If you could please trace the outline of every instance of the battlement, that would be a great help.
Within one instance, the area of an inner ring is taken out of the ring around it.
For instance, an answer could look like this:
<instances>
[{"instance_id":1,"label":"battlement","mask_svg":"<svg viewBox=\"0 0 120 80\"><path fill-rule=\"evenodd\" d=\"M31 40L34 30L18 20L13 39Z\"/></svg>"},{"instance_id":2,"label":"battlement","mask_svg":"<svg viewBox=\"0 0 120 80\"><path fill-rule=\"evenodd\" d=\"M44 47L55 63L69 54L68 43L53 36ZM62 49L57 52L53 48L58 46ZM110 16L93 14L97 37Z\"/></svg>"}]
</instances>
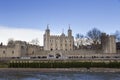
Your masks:
<instances>
[{"instance_id":1,"label":"battlement","mask_svg":"<svg viewBox=\"0 0 120 80\"><path fill-rule=\"evenodd\" d=\"M102 33L102 37L115 37L115 35L111 35L104 33Z\"/></svg>"},{"instance_id":2,"label":"battlement","mask_svg":"<svg viewBox=\"0 0 120 80\"><path fill-rule=\"evenodd\" d=\"M27 44L27 42L25 41L20 41L18 40L13 42L16 44Z\"/></svg>"}]
</instances>

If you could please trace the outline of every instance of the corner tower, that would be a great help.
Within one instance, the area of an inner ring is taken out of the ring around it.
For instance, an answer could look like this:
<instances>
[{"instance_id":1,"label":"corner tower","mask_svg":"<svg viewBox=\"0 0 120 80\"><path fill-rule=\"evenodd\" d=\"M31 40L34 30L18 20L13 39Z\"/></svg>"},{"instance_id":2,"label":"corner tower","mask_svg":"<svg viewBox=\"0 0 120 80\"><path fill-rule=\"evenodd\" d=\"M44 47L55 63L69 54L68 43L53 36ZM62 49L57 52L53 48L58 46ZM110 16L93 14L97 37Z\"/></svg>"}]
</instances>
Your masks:
<instances>
[{"instance_id":1,"label":"corner tower","mask_svg":"<svg viewBox=\"0 0 120 80\"><path fill-rule=\"evenodd\" d=\"M104 53L116 53L116 45L115 36L113 35L106 35L106 33L102 33L101 40L101 44L103 52Z\"/></svg>"}]
</instances>

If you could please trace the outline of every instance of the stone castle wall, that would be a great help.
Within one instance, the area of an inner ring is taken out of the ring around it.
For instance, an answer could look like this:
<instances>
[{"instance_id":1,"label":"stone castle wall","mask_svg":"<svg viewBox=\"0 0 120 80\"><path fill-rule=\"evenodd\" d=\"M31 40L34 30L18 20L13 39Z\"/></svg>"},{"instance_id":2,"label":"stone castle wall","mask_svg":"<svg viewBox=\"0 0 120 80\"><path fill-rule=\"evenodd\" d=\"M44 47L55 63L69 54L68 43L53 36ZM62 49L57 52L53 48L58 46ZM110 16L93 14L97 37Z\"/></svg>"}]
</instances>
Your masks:
<instances>
[{"instance_id":1,"label":"stone castle wall","mask_svg":"<svg viewBox=\"0 0 120 80\"><path fill-rule=\"evenodd\" d=\"M69 28L68 32L68 36L65 36L65 35L63 32L62 35L58 36L54 36L50 35L50 30L47 28L46 32L45 30L44 39L44 47L42 46L34 45L27 43L24 41L12 41L7 44L9 45L3 46L5 45L0 45L0 56L1 58L8 57L27 57L25 56L34 57L43 57L51 55L51 56L60 55L65 57L65 56L69 57L67 56L95 56L93 55L101 56L105 56L109 54L112 55L118 55L116 54L112 54L115 53L120 53L120 51L116 51L116 46L115 37L111 35L105 35L107 34L103 33L101 39L101 44L102 48L101 50L97 50L87 49L74 50L74 37L72 36L72 32Z\"/></svg>"},{"instance_id":2,"label":"stone castle wall","mask_svg":"<svg viewBox=\"0 0 120 80\"><path fill-rule=\"evenodd\" d=\"M16 42L12 43L11 47L10 45L4 46L1 45L0 48L0 57L20 57L21 55L21 47L18 43L20 42ZM22 53L24 54L23 51Z\"/></svg>"}]
</instances>

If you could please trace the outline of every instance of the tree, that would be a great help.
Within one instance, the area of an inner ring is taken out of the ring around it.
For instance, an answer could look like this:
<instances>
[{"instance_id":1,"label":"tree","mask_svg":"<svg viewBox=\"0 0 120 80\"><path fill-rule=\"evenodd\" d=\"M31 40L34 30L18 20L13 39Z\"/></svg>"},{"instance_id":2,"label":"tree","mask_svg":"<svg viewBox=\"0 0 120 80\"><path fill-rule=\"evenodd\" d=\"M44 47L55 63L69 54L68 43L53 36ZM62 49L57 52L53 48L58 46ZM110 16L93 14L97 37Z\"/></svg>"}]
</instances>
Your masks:
<instances>
[{"instance_id":1,"label":"tree","mask_svg":"<svg viewBox=\"0 0 120 80\"><path fill-rule=\"evenodd\" d=\"M88 37L84 36L83 34L77 33L76 36L75 40L76 38L75 43L75 44L77 47L78 48L85 48L85 46L89 45L91 43Z\"/></svg>"},{"instance_id":2,"label":"tree","mask_svg":"<svg viewBox=\"0 0 120 80\"><path fill-rule=\"evenodd\" d=\"M14 43L14 39L13 38L9 38L8 41L8 45L13 45Z\"/></svg>"},{"instance_id":3,"label":"tree","mask_svg":"<svg viewBox=\"0 0 120 80\"><path fill-rule=\"evenodd\" d=\"M115 35L117 43L118 42L120 42L120 31L116 31L114 35Z\"/></svg>"},{"instance_id":4,"label":"tree","mask_svg":"<svg viewBox=\"0 0 120 80\"><path fill-rule=\"evenodd\" d=\"M84 35L77 33L76 36L76 44L77 48L78 48L84 44L83 42L84 38Z\"/></svg>"},{"instance_id":5,"label":"tree","mask_svg":"<svg viewBox=\"0 0 120 80\"><path fill-rule=\"evenodd\" d=\"M87 32L87 37L91 40L92 40L93 45L95 45L95 46L99 44L101 41L101 31L96 28L93 28L93 29Z\"/></svg>"},{"instance_id":6,"label":"tree","mask_svg":"<svg viewBox=\"0 0 120 80\"><path fill-rule=\"evenodd\" d=\"M32 39L31 43L35 45L38 45L39 43L39 42L38 38L34 38L36 39Z\"/></svg>"}]
</instances>

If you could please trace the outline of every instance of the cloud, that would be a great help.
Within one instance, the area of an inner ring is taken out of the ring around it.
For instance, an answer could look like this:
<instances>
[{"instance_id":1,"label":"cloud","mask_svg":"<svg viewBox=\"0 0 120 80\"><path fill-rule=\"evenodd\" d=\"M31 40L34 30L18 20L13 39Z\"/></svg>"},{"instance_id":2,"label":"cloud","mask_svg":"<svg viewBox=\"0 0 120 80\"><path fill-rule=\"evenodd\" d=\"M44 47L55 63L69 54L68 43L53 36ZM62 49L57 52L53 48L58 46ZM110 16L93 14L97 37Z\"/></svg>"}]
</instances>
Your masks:
<instances>
[{"instance_id":1,"label":"cloud","mask_svg":"<svg viewBox=\"0 0 120 80\"><path fill-rule=\"evenodd\" d=\"M19 40L29 42L33 39L36 39L36 37L39 41L40 42L39 45L43 45L43 35L44 31L39 30L35 29L31 29L17 28L12 28L1 26L0 27L0 42L4 42L2 43L6 45L8 41L8 39L13 38L15 40Z\"/></svg>"}]
</instances>

